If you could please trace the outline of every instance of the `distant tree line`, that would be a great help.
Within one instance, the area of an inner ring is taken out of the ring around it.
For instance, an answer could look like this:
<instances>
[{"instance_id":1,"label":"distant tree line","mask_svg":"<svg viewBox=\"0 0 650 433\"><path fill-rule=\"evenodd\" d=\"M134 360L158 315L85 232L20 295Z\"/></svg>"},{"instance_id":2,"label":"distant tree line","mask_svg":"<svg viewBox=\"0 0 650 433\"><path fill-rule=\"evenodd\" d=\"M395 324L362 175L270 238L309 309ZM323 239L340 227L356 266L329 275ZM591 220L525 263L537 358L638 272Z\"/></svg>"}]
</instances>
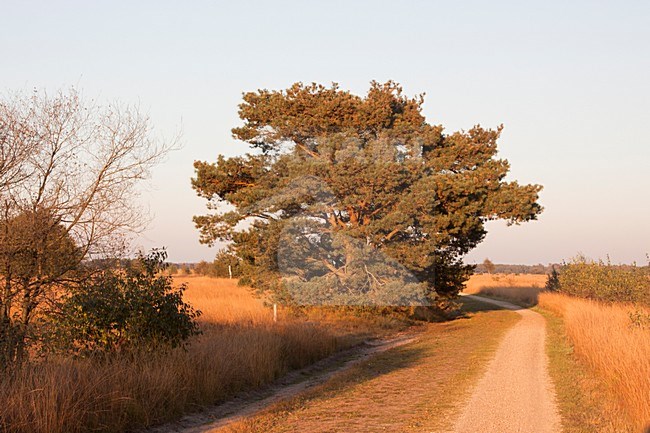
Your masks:
<instances>
[{"instance_id":1,"label":"distant tree line","mask_svg":"<svg viewBox=\"0 0 650 433\"><path fill-rule=\"evenodd\" d=\"M553 266L558 267L562 264L551 264L545 265L541 264L533 265L511 264L495 264L490 262L491 266L485 262L475 265L474 274L486 274L490 273L499 274L547 274L551 273Z\"/></svg>"},{"instance_id":2,"label":"distant tree line","mask_svg":"<svg viewBox=\"0 0 650 433\"><path fill-rule=\"evenodd\" d=\"M230 264L233 274L233 278L242 276L242 262L237 257L230 253L226 252L220 252L211 263L204 260L197 263L171 263L168 269L171 274L194 274L221 278L225 278L229 277L228 268ZM474 274L535 274L542 275L551 273L554 267L558 268L563 265L559 263L545 265L541 264L533 265L511 264L495 264L488 260L475 266Z\"/></svg>"},{"instance_id":3,"label":"distant tree line","mask_svg":"<svg viewBox=\"0 0 650 433\"><path fill-rule=\"evenodd\" d=\"M228 278L232 275L233 278L239 278L242 274L242 266L241 261L237 257L226 251L222 251L216 255L216 256L213 262L201 261L193 266L193 271L195 274L219 278Z\"/></svg>"}]
</instances>

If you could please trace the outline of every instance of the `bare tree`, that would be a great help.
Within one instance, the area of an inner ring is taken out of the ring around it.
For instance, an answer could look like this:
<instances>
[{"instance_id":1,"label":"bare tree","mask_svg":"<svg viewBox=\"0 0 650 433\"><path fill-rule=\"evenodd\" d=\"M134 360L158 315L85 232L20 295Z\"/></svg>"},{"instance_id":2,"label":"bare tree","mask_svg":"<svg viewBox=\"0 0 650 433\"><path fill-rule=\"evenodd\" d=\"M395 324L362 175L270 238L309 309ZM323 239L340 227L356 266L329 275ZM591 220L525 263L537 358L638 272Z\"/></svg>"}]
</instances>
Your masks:
<instances>
[{"instance_id":1,"label":"bare tree","mask_svg":"<svg viewBox=\"0 0 650 433\"><path fill-rule=\"evenodd\" d=\"M28 130L28 125L21 121L25 114L20 112L16 106L10 102L0 101L0 198L3 198L9 187L18 183L27 176L25 163L28 157L37 147L36 138L32 131Z\"/></svg>"},{"instance_id":2,"label":"bare tree","mask_svg":"<svg viewBox=\"0 0 650 433\"><path fill-rule=\"evenodd\" d=\"M114 104L102 106L93 101L85 102L74 88L52 96L35 91L33 95L17 94L0 104L0 197L2 201L0 248L0 272L5 286L0 295L0 347L10 337L15 344L11 357L19 357L25 344L31 322L40 307L55 290L74 278L73 274L83 260L109 256L124 244L128 235L142 230L147 222L146 216L137 205L137 183L150 175L150 170L176 145L177 140L166 142L155 139L150 121L137 108ZM52 260L51 253L62 249L71 251L70 244L75 250L63 260ZM19 270L29 269L28 273Z\"/></svg>"}]
</instances>

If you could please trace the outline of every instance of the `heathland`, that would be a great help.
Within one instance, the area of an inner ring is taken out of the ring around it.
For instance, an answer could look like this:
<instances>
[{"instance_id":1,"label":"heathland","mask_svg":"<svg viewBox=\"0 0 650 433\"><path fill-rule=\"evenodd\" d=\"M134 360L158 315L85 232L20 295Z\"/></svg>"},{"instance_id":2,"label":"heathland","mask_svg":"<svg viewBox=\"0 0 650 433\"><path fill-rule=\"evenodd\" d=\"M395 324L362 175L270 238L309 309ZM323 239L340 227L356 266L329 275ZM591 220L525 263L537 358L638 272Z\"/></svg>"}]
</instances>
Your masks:
<instances>
[{"instance_id":1,"label":"heathland","mask_svg":"<svg viewBox=\"0 0 650 433\"><path fill-rule=\"evenodd\" d=\"M378 323L354 316L342 321L323 312L316 321L306 315L287 314L280 309L278 323L273 322L272 310L262 300L253 297L248 288L239 286L235 280L191 276L176 278L178 282L188 282L185 299L202 312L199 321L202 334L192 338L188 347L157 352L143 351L107 359L63 357L31 362L1 377L0 392L0 429L4 431L32 433L67 433L91 431L116 432L137 429L175 419L184 413L195 411L206 405L219 403L241 391L263 386L293 369L300 368L344 348L357 344L379 329ZM383 327L401 326L386 319Z\"/></svg>"},{"instance_id":2,"label":"heathland","mask_svg":"<svg viewBox=\"0 0 650 433\"><path fill-rule=\"evenodd\" d=\"M291 370L298 369L370 338L405 329L409 322L390 315L375 316L332 309L280 309L275 323L272 308L234 280L187 275L174 277L176 283L188 282L185 300L203 312L199 319L202 334L192 337L188 346L156 353L140 352L112 359L74 358L65 357L34 361L3 377L0 392L0 429L10 432L66 432L135 430L173 420L187 413L229 400L234 394L266 386ZM336 427L342 422L361 431L372 431L372 426L390 425L408 431L449 428L466 402L473 383L477 382L505 332L518 320L513 313L463 300L456 320L420 325L417 341L379 355L335 376L324 384L229 427L230 431L284 431L280 426L307 427L315 431L324 426ZM650 310L642 303L595 300L545 290L546 275L484 274L471 276L464 292L508 300L543 313L548 323L547 351L564 432L633 432L646 427L650 419L648 396L650 388Z\"/></svg>"}]
</instances>

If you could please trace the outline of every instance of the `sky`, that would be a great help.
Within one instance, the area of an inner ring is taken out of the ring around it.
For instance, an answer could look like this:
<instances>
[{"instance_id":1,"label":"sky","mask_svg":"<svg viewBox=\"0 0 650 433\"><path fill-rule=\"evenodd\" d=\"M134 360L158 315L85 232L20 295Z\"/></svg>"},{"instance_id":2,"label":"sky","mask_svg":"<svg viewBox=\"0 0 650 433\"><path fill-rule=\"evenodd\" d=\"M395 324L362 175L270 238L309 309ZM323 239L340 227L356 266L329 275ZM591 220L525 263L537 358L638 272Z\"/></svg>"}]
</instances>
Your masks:
<instances>
[{"instance_id":1,"label":"sky","mask_svg":"<svg viewBox=\"0 0 650 433\"><path fill-rule=\"evenodd\" d=\"M166 246L171 261L188 262L213 259L216 250L200 244L191 216L206 213L205 203L190 187L194 160L215 161L219 154L230 156L246 153L248 146L231 138L230 128L242 124L236 113L243 92L259 89L283 89L298 81L338 84L356 94L365 94L371 80L401 82L407 95L426 93L424 113L429 123L443 125L449 133L479 124L486 127L504 126L498 154L512 163L510 179L545 185L539 201L546 209L537 221L510 228L499 222L488 223L488 238L465 258L470 263L489 258L495 263L555 263L581 253L593 258L610 257L614 263L645 262L650 248L650 36L650 3L641 1L556 1L534 2L508 1L258 1L17 1L2 0L0 19L0 91L78 87L86 97L139 105L151 118L158 135L170 137L181 129L183 146L157 167L142 193L141 202L153 215L150 228L135 240L140 247Z\"/></svg>"}]
</instances>

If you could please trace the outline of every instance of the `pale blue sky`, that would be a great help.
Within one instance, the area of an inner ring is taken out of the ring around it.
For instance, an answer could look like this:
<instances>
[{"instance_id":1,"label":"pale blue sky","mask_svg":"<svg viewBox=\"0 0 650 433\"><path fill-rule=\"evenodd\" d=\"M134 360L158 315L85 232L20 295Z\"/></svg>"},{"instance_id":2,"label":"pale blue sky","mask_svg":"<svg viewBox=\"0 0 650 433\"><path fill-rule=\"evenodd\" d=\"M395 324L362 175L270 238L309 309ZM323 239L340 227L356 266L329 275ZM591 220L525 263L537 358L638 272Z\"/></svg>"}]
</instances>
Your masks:
<instances>
[{"instance_id":1,"label":"pale blue sky","mask_svg":"<svg viewBox=\"0 0 650 433\"><path fill-rule=\"evenodd\" d=\"M492 127L505 124L499 153L512 163L512 178L545 185L541 200L546 210L538 221L513 228L491 223L487 240L467 258L478 262L489 256L494 262L531 263L557 261L582 252L595 258L609 254L615 262L643 261L650 248L650 200L650 2L578 1L510 2L338 1L319 2L23 1L3 1L0 11L0 82L3 90L78 86L88 96L139 103L151 116L159 132L171 135L182 123L184 147L156 170L149 189L142 197L156 218L139 245L168 247L171 261L194 261L211 258L215 251L200 245L190 217L206 209L190 188L193 160L215 160L218 153L233 155L246 152L246 146L231 139L230 128L238 124L237 108L242 92L260 88L281 89L296 81L337 82L356 93L364 93L371 79L400 81L408 94L426 92L425 114L431 123L443 124L449 132L477 124Z\"/></svg>"}]
</instances>

